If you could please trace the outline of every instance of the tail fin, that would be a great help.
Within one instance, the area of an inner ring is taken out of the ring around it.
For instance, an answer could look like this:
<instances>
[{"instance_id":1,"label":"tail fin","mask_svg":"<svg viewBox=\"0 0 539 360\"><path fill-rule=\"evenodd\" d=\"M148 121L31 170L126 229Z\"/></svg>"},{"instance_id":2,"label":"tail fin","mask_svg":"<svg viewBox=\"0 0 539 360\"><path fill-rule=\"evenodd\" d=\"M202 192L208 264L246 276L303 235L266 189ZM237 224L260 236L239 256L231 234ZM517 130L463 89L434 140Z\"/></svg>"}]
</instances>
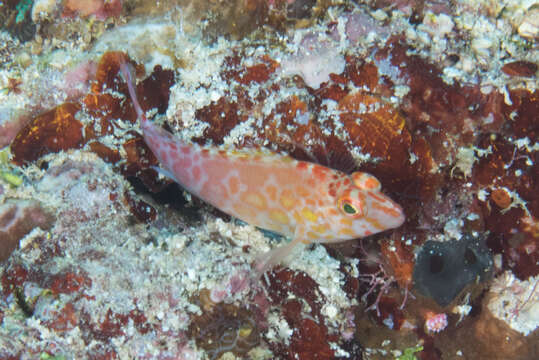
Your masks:
<instances>
[{"instance_id":1,"label":"tail fin","mask_svg":"<svg viewBox=\"0 0 539 360\"><path fill-rule=\"evenodd\" d=\"M140 119L141 123L146 123L147 119L139 103L134 86L134 82L131 70L126 62L120 63L120 71L126 82L128 87L129 94L133 103L138 118Z\"/></svg>"}]
</instances>

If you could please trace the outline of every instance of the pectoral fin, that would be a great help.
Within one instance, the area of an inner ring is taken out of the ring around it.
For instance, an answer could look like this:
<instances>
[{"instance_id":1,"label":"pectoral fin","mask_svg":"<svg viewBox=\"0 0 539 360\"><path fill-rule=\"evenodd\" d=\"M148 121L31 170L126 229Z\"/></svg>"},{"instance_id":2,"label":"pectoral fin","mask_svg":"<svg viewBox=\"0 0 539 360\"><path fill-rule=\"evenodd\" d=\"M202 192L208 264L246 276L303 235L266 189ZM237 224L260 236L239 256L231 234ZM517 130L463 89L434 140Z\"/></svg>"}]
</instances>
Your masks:
<instances>
[{"instance_id":1,"label":"pectoral fin","mask_svg":"<svg viewBox=\"0 0 539 360\"><path fill-rule=\"evenodd\" d=\"M293 253L295 248L300 244L304 243L302 236L298 235L303 233L298 229L296 229L295 235L291 242L280 246L266 253L262 254L258 256L256 261L254 267L257 277L259 277L267 271L275 266L287 261L287 258Z\"/></svg>"}]
</instances>

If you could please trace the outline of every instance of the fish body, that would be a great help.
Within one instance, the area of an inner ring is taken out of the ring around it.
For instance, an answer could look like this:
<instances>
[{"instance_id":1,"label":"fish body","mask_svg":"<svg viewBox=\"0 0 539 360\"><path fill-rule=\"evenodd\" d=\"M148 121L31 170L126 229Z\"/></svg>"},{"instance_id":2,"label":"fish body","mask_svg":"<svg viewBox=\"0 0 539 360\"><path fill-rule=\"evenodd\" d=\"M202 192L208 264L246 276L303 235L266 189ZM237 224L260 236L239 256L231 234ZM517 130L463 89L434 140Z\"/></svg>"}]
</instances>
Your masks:
<instances>
[{"instance_id":1,"label":"fish body","mask_svg":"<svg viewBox=\"0 0 539 360\"><path fill-rule=\"evenodd\" d=\"M165 172L190 192L221 210L250 224L279 233L292 239L291 245L271 255L272 259L261 265L260 270L278 262L280 257L298 242L336 242L359 238L400 226L405 221L401 207L380 191L380 183L374 176L361 172L355 172L350 175L318 164L296 160L288 156L264 150L243 149L239 150L197 145L185 142L147 120L139 106L127 69L122 69L128 79L129 91L139 117L145 141L160 163Z\"/></svg>"}]
</instances>

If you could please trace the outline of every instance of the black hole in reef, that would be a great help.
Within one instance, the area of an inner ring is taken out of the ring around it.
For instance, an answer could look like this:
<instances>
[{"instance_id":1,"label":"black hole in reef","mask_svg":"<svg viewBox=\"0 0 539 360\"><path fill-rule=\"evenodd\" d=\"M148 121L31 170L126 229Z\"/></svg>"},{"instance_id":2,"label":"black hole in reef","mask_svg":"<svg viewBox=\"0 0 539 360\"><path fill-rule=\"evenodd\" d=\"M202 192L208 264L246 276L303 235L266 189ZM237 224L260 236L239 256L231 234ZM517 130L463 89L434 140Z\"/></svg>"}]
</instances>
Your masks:
<instances>
[{"instance_id":1,"label":"black hole in reef","mask_svg":"<svg viewBox=\"0 0 539 360\"><path fill-rule=\"evenodd\" d=\"M432 274L436 274L441 272L443 270L444 266L444 261L441 255L432 255L430 258L430 271Z\"/></svg>"},{"instance_id":2,"label":"black hole in reef","mask_svg":"<svg viewBox=\"0 0 539 360\"><path fill-rule=\"evenodd\" d=\"M39 165L39 167L40 169L45 171L48 170L49 166L49 163L46 161L42 161Z\"/></svg>"},{"instance_id":3,"label":"black hole in reef","mask_svg":"<svg viewBox=\"0 0 539 360\"><path fill-rule=\"evenodd\" d=\"M471 249L467 247L464 254L464 261L465 265L473 265L477 262L477 258L475 254Z\"/></svg>"}]
</instances>

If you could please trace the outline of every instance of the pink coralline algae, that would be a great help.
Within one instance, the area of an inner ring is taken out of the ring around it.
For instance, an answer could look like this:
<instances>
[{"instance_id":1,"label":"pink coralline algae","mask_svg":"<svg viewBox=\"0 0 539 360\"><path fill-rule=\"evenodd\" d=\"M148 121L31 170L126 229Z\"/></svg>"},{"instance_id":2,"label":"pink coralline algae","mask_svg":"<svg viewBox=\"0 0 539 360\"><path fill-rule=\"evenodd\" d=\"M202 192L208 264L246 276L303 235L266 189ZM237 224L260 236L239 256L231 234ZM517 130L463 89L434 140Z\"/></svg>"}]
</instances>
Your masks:
<instances>
[{"instance_id":1,"label":"pink coralline algae","mask_svg":"<svg viewBox=\"0 0 539 360\"><path fill-rule=\"evenodd\" d=\"M440 332L446 328L448 324L447 315L443 313L436 314L429 312L426 316L425 328L427 332L432 333L436 333Z\"/></svg>"}]
</instances>

